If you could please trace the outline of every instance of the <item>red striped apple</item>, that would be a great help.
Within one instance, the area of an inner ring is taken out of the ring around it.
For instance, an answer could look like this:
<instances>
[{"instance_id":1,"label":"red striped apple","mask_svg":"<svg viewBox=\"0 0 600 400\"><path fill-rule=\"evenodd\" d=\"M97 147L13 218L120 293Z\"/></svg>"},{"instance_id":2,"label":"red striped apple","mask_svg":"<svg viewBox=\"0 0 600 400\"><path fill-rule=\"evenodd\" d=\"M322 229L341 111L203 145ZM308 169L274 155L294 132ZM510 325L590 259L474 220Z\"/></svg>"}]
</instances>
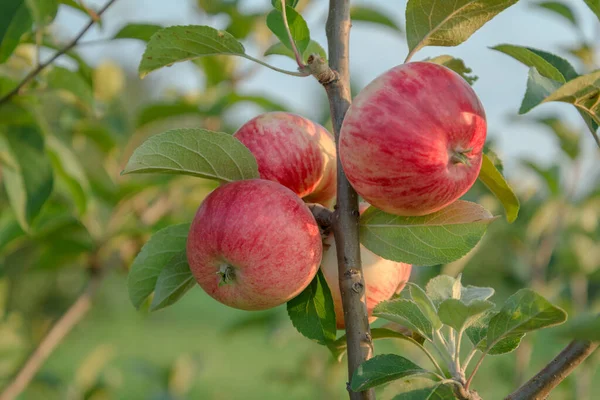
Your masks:
<instances>
[{"instance_id":1,"label":"red striped apple","mask_svg":"<svg viewBox=\"0 0 600 400\"><path fill-rule=\"evenodd\" d=\"M246 310L263 310L280 305L295 297L307 287L317 273L322 255L322 243L318 225L305 203L289 189L275 182L259 179L230 182L217 188L207 196L199 208L192 223L187 240L187 257L191 271L199 285L214 299L231 307Z\"/></svg>"},{"instance_id":2,"label":"red striped apple","mask_svg":"<svg viewBox=\"0 0 600 400\"><path fill-rule=\"evenodd\" d=\"M346 115L341 131L339 152L342 165L350 183L365 200L381 210L397 215L410 216L426 215L442 209L466 193L476 180L481 166L482 151L486 136L486 117L483 107L475 93L465 80L455 72L443 66L427 62L412 62L392 68L367 85L356 97Z\"/></svg>"},{"instance_id":3,"label":"red striped apple","mask_svg":"<svg viewBox=\"0 0 600 400\"><path fill-rule=\"evenodd\" d=\"M307 201L318 202L327 206L335 195L336 155L334 139L330 133L322 126L298 115L286 112L268 112L255 117L246 123L235 132L234 136L244 144L253 154L257 161L261 178L277 182L290 189L301 197L311 196Z\"/></svg>"},{"instance_id":4,"label":"red striped apple","mask_svg":"<svg viewBox=\"0 0 600 400\"><path fill-rule=\"evenodd\" d=\"M360 245L361 257L365 288L367 307L370 323L378 318L372 316L372 312L376 305L383 301L389 300L393 295L399 293L404 288L410 277L412 265L386 260ZM338 266L334 236L330 234L324 241L324 250L321 268L331 292L334 304L337 328L344 329L345 325L339 281ZM361 213L368 208L369 204L361 203L360 208Z\"/></svg>"}]
</instances>

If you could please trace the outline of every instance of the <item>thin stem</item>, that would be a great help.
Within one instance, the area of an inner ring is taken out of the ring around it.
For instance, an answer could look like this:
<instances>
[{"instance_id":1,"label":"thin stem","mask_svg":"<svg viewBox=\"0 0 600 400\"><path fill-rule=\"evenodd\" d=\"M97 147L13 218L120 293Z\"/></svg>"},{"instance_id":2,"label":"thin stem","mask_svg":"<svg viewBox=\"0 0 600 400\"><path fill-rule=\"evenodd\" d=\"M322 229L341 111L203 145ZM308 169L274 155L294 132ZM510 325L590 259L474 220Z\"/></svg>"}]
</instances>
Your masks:
<instances>
[{"instance_id":1,"label":"thin stem","mask_svg":"<svg viewBox=\"0 0 600 400\"><path fill-rule=\"evenodd\" d=\"M466 373L466 369L467 369L469 364L476 353L477 352L477 348L474 346L470 353L467 356L464 361L462 365L463 372Z\"/></svg>"},{"instance_id":2,"label":"thin stem","mask_svg":"<svg viewBox=\"0 0 600 400\"><path fill-rule=\"evenodd\" d=\"M456 333L456 341L454 357L455 367L456 371L460 374L461 370L460 356L460 352L461 340L463 335L463 331L461 330Z\"/></svg>"},{"instance_id":3,"label":"thin stem","mask_svg":"<svg viewBox=\"0 0 600 400\"><path fill-rule=\"evenodd\" d=\"M287 8L285 0L281 0L282 6L282 14L284 26L286 30L296 61L298 66L300 70L303 70L306 66L303 61L302 57L299 52L290 30L287 18L287 14L286 8Z\"/></svg>"},{"instance_id":4,"label":"thin stem","mask_svg":"<svg viewBox=\"0 0 600 400\"><path fill-rule=\"evenodd\" d=\"M260 60L251 56L244 54L242 56L250 60L260 64L275 71L283 73L288 75L302 77L310 76L312 74L308 71L298 71L300 72L290 71L278 68Z\"/></svg>"},{"instance_id":5,"label":"thin stem","mask_svg":"<svg viewBox=\"0 0 600 400\"><path fill-rule=\"evenodd\" d=\"M50 59L43 63L41 63L28 74L25 77L14 89L0 99L0 105L1 105L17 94L22 88L39 74L43 70L54 62L58 58L77 45L78 42L92 26L93 26L97 19L92 18L73 40L53 55ZM98 18L117 0L109 0L106 5L101 8L96 14Z\"/></svg>"},{"instance_id":6,"label":"thin stem","mask_svg":"<svg viewBox=\"0 0 600 400\"><path fill-rule=\"evenodd\" d=\"M474 377L481 365L484 359L487 354L487 350L486 352L482 352L481 356L478 361L466 382L465 387L468 390L472 381Z\"/></svg>"},{"instance_id":7,"label":"thin stem","mask_svg":"<svg viewBox=\"0 0 600 400\"><path fill-rule=\"evenodd\" d=\"M424 353L425 353L441 376L442 378L445 377L445 373L437 361L433 356L424 346L419 343L415 341L419 348L421 348Z\"/></svg>"}]
</instances>

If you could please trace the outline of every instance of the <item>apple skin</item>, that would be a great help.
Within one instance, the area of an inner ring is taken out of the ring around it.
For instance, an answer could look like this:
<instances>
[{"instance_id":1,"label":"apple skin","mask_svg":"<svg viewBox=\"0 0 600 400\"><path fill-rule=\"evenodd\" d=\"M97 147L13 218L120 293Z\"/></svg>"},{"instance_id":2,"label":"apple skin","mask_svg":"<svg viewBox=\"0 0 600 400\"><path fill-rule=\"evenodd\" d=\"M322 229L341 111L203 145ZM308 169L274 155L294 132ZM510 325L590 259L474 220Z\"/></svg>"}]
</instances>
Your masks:
<instances>
[{"instance_id":1,"label":"apple skin","mask_svg":"<svg viewBox=\"0 0 600 400\"><path fill-rule=\"evenodd\" d=\"M354 188L367 202L388 213L405 216L417 216L429 214L441 209L458 199L473 185L479 173L487 128L485 111L474 91L460 75L442 65L426 62L412 62L391 68L369 84L357 95L347 113L341 128L339 154L341 163L349 181Z\"/></svg>"},{"instance_id":2,"label":"apple skin","mask_svg":"<svg viewBox=\"0 0 600 400\"><path fill-rule=\"evenodd\" d=\"M362 245L360 247L363 275L365 282L365 288L368 314L370 323L378 319L371 314L376 305L383 301L389 300L394 294L400 293L410 278L412 265L384 259L372 252ZM339 280L337 256L334 237L331 233L324 241L324 250L321 268L331 292L334 304L337 328L344 329L345 325L341 294L339 286ZM361 214L368 208L369 204L361 203L359 208Z\"/></svg>"},{"instance_id":3,"label":"apple skin","mask_svg":"<svg viewBox=\"0 0 600 400\"><path fill-rule=\"evenodd\" d=\"M336 157L335 142L333 136L322 126L296 114L285 112L269 112L260 115L248 121L235 132L234 136L244 144L253 154L257 161L261 178L277 182L290 189L300 197L313 196L312 202L330 203L335 194Z\"/></svg>"},{"instance_id":4,"label":"apple skin","mask_svg":"<svg viewBox=\"0 0 600 400\"><path fill-rule=\"evenodd\" d=\"M204 291L219 302L234 308L246 310L264 310L283 304L297 295L307 287L317 273L322 255L322 243L319 228L313 216L304 202L290 190L275 182L259 179L230 182L219 187L209 194L201 204L191 225L186 247L188 262L193 275Z\"/></svg>"}]
</instances>

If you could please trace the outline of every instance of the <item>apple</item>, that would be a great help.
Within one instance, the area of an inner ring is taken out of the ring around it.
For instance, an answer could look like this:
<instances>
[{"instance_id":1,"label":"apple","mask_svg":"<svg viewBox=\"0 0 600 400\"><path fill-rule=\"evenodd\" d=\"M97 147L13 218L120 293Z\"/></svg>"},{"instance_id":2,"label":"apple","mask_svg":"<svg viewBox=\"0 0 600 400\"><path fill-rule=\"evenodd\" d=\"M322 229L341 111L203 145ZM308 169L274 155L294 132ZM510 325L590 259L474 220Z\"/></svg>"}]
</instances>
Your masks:
<instances>
[{"instance_id":1,"label":"apple","mask_svg":"<svg viewBox=\"0 0 600 400\"><path fill-rule=\"evenodd\" d=\"M365 286L366 299L369 322L372 322L378 318L372 316L372 312L376 305L383 301L389 300L394 294L400 293L410 278L412 265L387 260L375 254L360 244L362 267ZM332 294L336 317L337 329L345 329L343 308L339 283L338 265L335 241L332 233L324 241L324 250L321 269ZM361 213L368 208L369 204L361 203L360 208Z\"/></svg>"},{"instance_id":2,"label":"apple","mask_svg":"<svg viewBox=\"0 0 600 400\"><path fill-rule=\"evenodd\" d=\"M441 209L458 199L474 184L480 170L487 127L485 112L481 103L473 90L461 76L444 66L427 62L412 62L392 68L368 84L356 97L346 115L341 129L339 151L340 160L349 182L365 201L386 212L404 216L417 216L429 214Z\"/></svg>"},{"instance_id":3,"label":"apple","mask_svg":"<svg viewBox=\"0 0 600 400\"><path fill-rule=\"evenodd\" d=\"M330 203L335 194L336 157L335 142L333 136L322 126L296 114L285 112L267 112L248 121L235 132L234 136L244 144L253 154L257 161L260 175L262 179L271 180L279 183L293 191L300 197L313 196L311 202Z\"/></svg>"},{"instance_id":4,"label":"apple","mask_svg":"<svg viewBox=\"0 0 600 400\"><path fill-rule=\"evenodd\" d=\"M259 179L252 179L228 183L218 187L206 197L200 206L191 225L186 247L188 263L195 279L205 292L218 301L233 308L248 310L263 310L278 306L295 297L307 287L317 273L322 255L322 243L319 228L307 205L291 190L275 182Z\"/></svg>"}]
</instances>

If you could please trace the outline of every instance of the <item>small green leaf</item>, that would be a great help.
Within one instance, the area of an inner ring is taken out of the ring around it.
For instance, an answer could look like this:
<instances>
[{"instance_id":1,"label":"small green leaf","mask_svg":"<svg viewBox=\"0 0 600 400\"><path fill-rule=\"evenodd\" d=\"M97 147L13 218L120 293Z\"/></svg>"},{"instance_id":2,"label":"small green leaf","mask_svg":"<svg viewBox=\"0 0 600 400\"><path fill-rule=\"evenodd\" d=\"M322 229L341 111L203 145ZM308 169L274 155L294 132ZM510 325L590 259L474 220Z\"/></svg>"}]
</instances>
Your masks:
<instances>
[{"instance_id":1,"label":"small green leaf","mask_svg":"<svg viewBox=\"0 0 600 400\"><path fill-rule=\"evenodd\" d=\"M543 9L548 10L562 17L578 28L579 27L578 22L574 14L572 9L568 6L561 2L551 1L544 1L532 4L535 6Z\"/></svg>"},{"instance_id":2,"label":"small green leaf","mask_svg":"<svg viewBox=\"0 0 600 400\"><path fill-rule=\"evenodd\" d=\"M282 8L282 1L280 0L271 0L272 6L278 10L281 10ZM301 0L286 0L285 3L287 7L290 7L295 8L299 2Z\"/></svg>"},{"instance_id":3,"label":"small green leaf","mask_svg":"<svg viewBox=\"0 0 600 400\"><path fill-rule=\"evenodd\" d=\"M519 110L519 114L524 114L543 102L548 96L556 90L561 87L561 83L545 77L540 74L534 66L529 70L529 74L527 82L527 87L525 95Z\"/></svg>"},{"instance_id":4,"label":"small green leaf","mask_svg":"<svg viewBox=\"0 0 600 400\"><path fill-rule=\"evenodd\" d=\"M419 347L421 347L420 343L411 337L399 332L390 329L384 328L371 328L371 340L386 339L399 339L408 341L414 344ZM332 343L328 344L328 346L334 358L339 362L347 350L347 341L345 334L339 338Z\"/></svg>"},{"instance_id":5,"label":"small green leaf","mask_svg":"<svg viewBox=\"0 0 600 400\"><path fill-rule=\"evenodd\" d=\"M189 267L185 251L183 251L173 256L165 265L158 276L150 309L151 311L155 311L164 308L173 304L177 301L190 289L195 286L196 281Z\"/></svg>"},{"instance_id":6,"label":"small green leaf","mask_svg":"<svg viewBox=\"0 0 600 400\"><path fill-rule=\"evenodd\" d=\"M360 220L360 240L365 247L383 258L399 262L427 266L451 262L461 258L474 248L483 236L489 224L495 219L487 210L475 203L459 200L439 211L425 216L417 217L405 217L389 214L375 208L371 207L362 214Z\"/></svg>"},{"instance_id":7,"label":"small green leaf","mask_svg":"<svg viewBox=\"0 0 600 400\"><path fill-rule=\"evenodd\" d=\"M153 136L140 145L132 154L122 174L135 173L164 173L188 175L228 182L237 180L259 178L258 167L255 159L251 152L237 139L229 134L199 129L176 129Z\"/></svg>"},{"instance_id":8,"label":"small green leaf","mask_svg":"<svg viewBox=\"0 0 600 400\"><path fill-rule=\"evenodd\" d=\"M456 399L450 386L424 375L408 377L402 380L401 384L396 385L392 388L395 395L392 400L454 400Z\"/></svg>"},{"instance_id":9,"label":"small green leaf","mask_svg":"<svg viewBox=\"0 0 600 400\"><path fill-rule=\"evenodd\" d=\"M32 14L37 25L41 27L48 25L54 20L58 11L58 0L25 0Z\"/></svg>"},{"instance_id":10,"label":"small green leaf","mask_svg":"<svg viewBox=\"0 0 600 400\"><path fill-rule=\"evenodd\" d=\"M514 222L518 215L520 204L517 197L512 189L487 155L483 153L482 163L478 178L494 195L502 204L505 210L507 220L510 223Z\"/></svg>"},{"instance_id":11,"label":"small green leaf","mask_svg":"<svg viewBox=\"0 0 600 400\"><path fill-rule=\"evenodd\" d=\"M77 1L73 0L58 0L58 3L63 4L73 9L78 11L83 14L87 17L89 17L89 15L85 8L80 5Z\"/></svg>"},{"instance_id":12,"label":"small green leaf","mask_svg":"<svg viewBox=\"0 0 600 400\"><path fill-rule=\"evenodd\" d=\"M87 83L79 73L62 67L54 66L47 76L48 85L55 90L64 90L71 93L88 108L92 108L94 104L94 100L92 87Z\"/></svg>"},{"instance_id":13,"label":"small green leaf","mask_svg":"<svg viewBox=\"0 0 600 400\"><path fill-rule=\"evenodd\" d=\"M487 343L487 332L490 319L496 314L494 312L490 311L473 322L465 331L472 344L481 352L486 351ZM509 336L501 340L488 351L487 352L488 355L499 355L508 353L514 351L520 344L521 340L526 334L518 334Z\"/></svg>"},{"instance_id":14,"label":"small green leaf","mask_svg":"<svg viewBox=\"0 0 600 400\"><path fill-rule=\"evenodd\" d=\"M162 26L154 24L135 23L131 23L122 27L113 37L113 39L135 39L143 41L148 42L155 33L163 28Z\"/></svg>"},{"instance_id":15,"label":"small green leaf","mask_svg":"<svg viewBox=\"0 0 600 400\"><path fill-rule=\"evenodd\" d=\"M395 31L402 33L402 29L400 25L383 12L373 8L364 6L352 6L350 10L350 16L352 21L363 22L384 26L390 28Z\"/></svg>"},{"instance_id":16,"label":"small green leaf","mask_svg":"<svg viewBox=\"0 0 600 400\"><path fill-rule=\"evenodd\" d=\"M336 328L335 311L333 301L330 290L320 269L311 283L303 292L287 303L287 311L293 326L304 336L320 344L325 345L333 343L336 338Z\"/></svg>"},{"instance_id":17,"label":"small green leaf","mask_svg":"<svg viewBox=\"0 0 600 400\"><path fill-rule=\"evenodd\" d=\"M417 285L409 282L410 292L411 299L416 303L421 311L429 320L432 324L434 330L438 330L442 327L442 323L437 315L437 311L435 306L424 290Z\"/></svg>"},{"instance_id":18,"label":"small green leaf","mask_svg":"<svg viewBox=\"0 0 600 400\"><path fill-rule=\"evenodd\" d=\"M446 275L438 275L427 282L426 287L426 293L431 300L433 304L437 307L444 301L451 298L460 299L460 293L455 293L456 279L450 276Z\"/></svg>"},{"instance_id":19,"label":"small green leaf","mask_svg":"<svg viewBox=\"0 0 600 400\"><path fill-rule=\"evenodd\" d=\"M507 300L500 312L493 317L490 321L487 336L487 349L491 348L504 338L518 335L563 323L567 317L565 311L551 304L544 298L530 289L521 289Z\"/></svg>"},{"instance_id":20,"label":"small green leaf","mask_svg":"<svg viewBox=\"0 0 600 400\"><path fill-rule=\"evenodd\" d=\"M0 3L0 64L6 62L19 43L22 36L25 33L31 28L33 22L31 14L26 4L25 0L2 0Z\"/></svg>"},{"instance_id":21,"label":"small green leaf","mask_svg":"<svg viewBox=\"0 0 600 400\"><path fill-rule=\"evenodd\" d=\"M573 105L579 110L584 112L594 119L595 123L600 123L600 70L580 76L566 83L545 98L541 103L554 102L565 102Z\"/></svg>"},{"instance_id":22,"label":"small green leaf","mask_svg":"<svg viewBox=\"0 0 600 400\"><path fill-rule=\"evenodd\" d=\"M4 166L2 169L3 179L9 201L23 230L28 231L31 224L40 212L53 190L54 180L51 162L45 152L44 139L36 126L13 126L4 136L0 131L0 147L3 151L3 157L9 157L10 162L3 162Z\"/></svg>"},{"instance_id":23,"label":"small green leaf","mask_svg":"<svg viewBox=\"0 0 600 400\"><path fill-rule=\"evenodd\" d=\"M141 79L151 72L160 68L202 56L222 54L245 56L245 50L242 44L229 33L206 26L191 26L171 26L157 31L149 40L139 66L139 74Z\"/></svg>"},{"instance_id":24,"label":"small green leaf","mask_svg":"<svg viewBox=\"0 0 600 400\"><path fill-rule=\"evenodd\" d=\"M600 341L600 315L596 314L585 314L580 316L561 327L558 332L561 336L581 340Z\"/></svg>"},{"instance_id":25,"label":"small green leaf","mask_svg":"<svg viewBox=\"0 0 600 400\"><path fill-rule=\"evenodd\" d=\"M600 21L600 0L584 0L585 2L588 6L593 12L597 17Z\"/></svg>"},{"instance_id":26,"label":"small green leaf","mask_svg":"<svg viewBox=\"0 0 600 400\"><path fill-rule=\"evenodd\" d=\"M460 300L456 299L447 299L440 304L438 312L438 316L443 323L453 328L459 332L471 325L475 321L484 313L488 310L494 307L494 303L483 300L473 300L467 305Z\"/></svg>"},{"instance_id":27,"label":"small green leaf","mask_svg":"<svg viewBox=\"0 0 600 400\"><path fill-rule=\"evenodd\" d=\"M270 55L282 55L290 58L295 60L295 56L292 50L288 49L282 42L278 42L267 49L264 54L265 56ZM327 60L327 55L325 51L321 45L312 39L306 49L302 55L303 61L307 61L310 55L314 54L318 54L322 59Z\"/></svg>"},{"instance_id":28,"label":"small green leaf","mask_svg":"<svg viewBox=\"0 0 600 400\"><path fill-rule=\"evenodd\" d=\"M177 117L185 115L196 115L200 116L204 115L200 111L197 105L191 104L184 102L169 103L165 102L158 103L152 103L143 107L137 117L136 123L138 128L140 127L153 122L173 117Z\"/></svg>"},{"instance_id":29,"label":"small green leaf","mask_svg":"<svg viewBox=\"0 0 600 400\"><path fill-rule=\"evenodd\" d=\"M376 356L364 362L357 368L352 377L351 382L351 389L356 392L363 391L376 386L384 384L391 381L413 375L427 374L429 372L405 358L394 354L385 354Z\"/></svg>"},{"instance_id":30,"label":"small green leaf","mask_svg":"<svg viewBox=\"0 0 600 400\"><path fill-rule=\"evenodd\" d=\"M494 294L495 290L490 287L480 287L469 285L461 287L461 294L460 299L463 303L468 305L473 301L483 301L489 299Z\"/></svg>"},{"instance_id":31,"label":"small green leaf","mask_svg":"<svg viewBox=\"0 0 600 400\"><path fill-rule=\"evenodd\" d=\"M477 81L478 77L474 75L471 75L472 69L467 67L462 59L456 58L449 55L442 55L432 58L423 60L425 61L435 63L446 67L452 70L460 75L469 85L473 85L474 82Z\"/></svg>"},{"instance_id":32,"label":"small green leaf","mask_svg":"<svg viewBox=\"0 0 600 400\"><path fill-rule=\"evenodd\" d=\"M410 52L409 57L424 46L456 46L467 40L471 35L500 12L517 2L517 0L465 0L447 1L425 0L409 0L406 9L406 20L407 40Z\"/></svg>"},{"instance_id":33,"label":"small green leaf","mask_svg":"<svg viewBox=\"0 0 600 400\"><path fill-rule=\"evenodd\" d=\"M536 68L538 73L544 77L563 83L571 80L579 76L572 65L565 59L547 52L533 48L506 44L502 44L491 48L508 55L527 66Z\"/></svg>"},{"instance_id":34,"label":"small green leaf","mask_svg":"<svg viewBox=\"0 0 600 400\"><path fill-rule=\"evenodd\" d=\"M131 301L135 308L139 308L146 299L155 289L158 278L163 269L175 256L185 252L187 238L189 230L190 224L180 224L178 225L173 225L156 232L142 248L140 252L136 257L130 269L127 282L129 295Z\"/></svg>"},{"instance_id":35,"label":"small green leaf","mask_svg":"<svg viewBox=\"0 0 600 400\"><path fill-rule=\"evenodd\" d=\"M310 42L310 32L306 23L302 16L292 8L288 6L286 9L286 14L288 23L292 37L300 54L303 54ZM268 27L288 49L292 50L292 48L284 23L282 11L276 10L272 10L267 16L266 22Z\"/></svg>"},{"instance_id":36,"label":"small green leaf","mask_svg":"<svg viewBox=\"0 0 600 400\"><path fill-rule=\"evenodd\" d=\"M433 326L429 319L424 315L417 304L413 301L405 299L397 299L389 301L385 301L378 304L373 311L373 315L394 322L398 323L420 334L431 341L433 340Z\"/></svg>"}]
</instances>

